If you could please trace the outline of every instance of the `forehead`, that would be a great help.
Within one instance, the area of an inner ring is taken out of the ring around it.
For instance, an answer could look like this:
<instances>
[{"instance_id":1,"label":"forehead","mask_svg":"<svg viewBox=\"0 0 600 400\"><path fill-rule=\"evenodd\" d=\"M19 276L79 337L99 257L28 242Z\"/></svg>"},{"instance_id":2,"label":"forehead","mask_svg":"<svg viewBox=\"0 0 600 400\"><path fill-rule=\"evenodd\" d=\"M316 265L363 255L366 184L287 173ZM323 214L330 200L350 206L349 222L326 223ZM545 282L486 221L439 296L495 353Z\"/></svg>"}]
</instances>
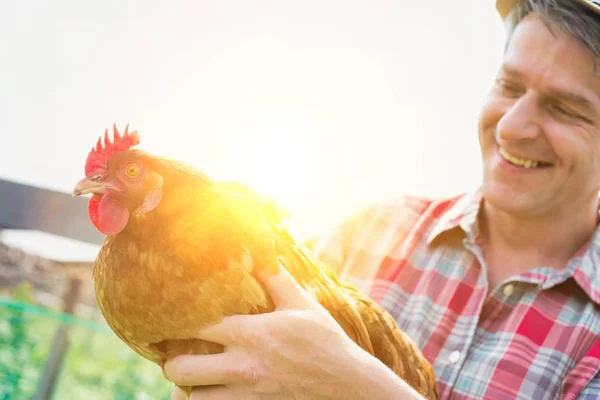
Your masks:
<instances>
[{"instance_id":1,"label":"forehead","mask_svg":"<svg viewBox=\"0 0 600 400\"><path fill-rule=\"evenodd\" d=\"M591 52L580 42L557 27L546 25L538 15L531 13L523 19L515 29L506 50L504 57L504 66L517 71L535 84L556 86L561 89L594 98L600 103L600 75L594 69L594 58Z\"/></svg>"}]
</instances>

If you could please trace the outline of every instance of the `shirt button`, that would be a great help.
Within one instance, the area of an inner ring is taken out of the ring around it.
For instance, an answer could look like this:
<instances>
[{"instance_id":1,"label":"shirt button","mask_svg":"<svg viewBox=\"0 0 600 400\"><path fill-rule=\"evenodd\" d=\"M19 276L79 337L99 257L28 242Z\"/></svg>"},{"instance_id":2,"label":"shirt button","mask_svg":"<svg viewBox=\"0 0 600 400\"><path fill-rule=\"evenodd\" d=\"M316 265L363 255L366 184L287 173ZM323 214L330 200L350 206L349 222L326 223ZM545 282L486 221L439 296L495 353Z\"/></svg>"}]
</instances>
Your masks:
<instances>
[{"instance_id":1,"label":"shirt button","mask_svg":"<svg viewBox=\"0 0 600 400\"><path fill-rule=\"evenodd\" d=\"M451 364L455 364L459 360L460 356L460 352L458 351L454 351L449 355L448 360Z\"/></svg>"},{"instance_id":2,"label":"shirt button","mask_svg":"<svg viewBox=\"0 0 600 400\"><path fill-rule=\"evenodd\" d=\"M508 297L512 295L514 291L514 286L511 284L507 284L503 289L503 294Z\"/></svg>"}]
</instances>

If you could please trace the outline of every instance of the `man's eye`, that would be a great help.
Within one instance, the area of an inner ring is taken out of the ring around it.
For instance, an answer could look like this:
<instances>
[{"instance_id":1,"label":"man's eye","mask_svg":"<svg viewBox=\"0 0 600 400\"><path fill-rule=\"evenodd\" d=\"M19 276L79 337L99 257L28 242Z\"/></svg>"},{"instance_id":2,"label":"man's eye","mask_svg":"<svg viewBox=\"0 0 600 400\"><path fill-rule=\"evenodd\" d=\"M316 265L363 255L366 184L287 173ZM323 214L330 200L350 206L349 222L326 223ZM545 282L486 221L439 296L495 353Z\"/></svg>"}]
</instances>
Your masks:
<instances>
[{"instance_id":1,"label":"man's eye","mask_svg":"<svg viewBox=\"0 0 600 400\"><path fill-rule=\"evenodd\" d=\"M585 118L584 117L561 104L557 103L553 103L549 105L549 106L551 113L558 114L562 117L565 118L581 120L585 120Z\"/></svg>"},{"instance_id":2,"label":"man's eye","mask_svg":"<svg viewBox=\"0 0 600 400\"><path fill-rule=\"evenodd\" d=\"M512 82L510 82L502 78L498 78L497 80L496 78L496 86L500 89L501 93L505 94L505 95L513 97L518 96L522 94L522 90L519 86Z\"/></svg>"},{"instance_id":3,"label":"man's eye","mask_svg":"<svg viewBox=\"0 0 600 400\"><path fill-rule=\"evenodd\" d=\"M571 116L573 114L571 113L570 113L568 109L559 104L554 104L550 106L551 110L567 116Z\"/></svg>"}]
</instances>

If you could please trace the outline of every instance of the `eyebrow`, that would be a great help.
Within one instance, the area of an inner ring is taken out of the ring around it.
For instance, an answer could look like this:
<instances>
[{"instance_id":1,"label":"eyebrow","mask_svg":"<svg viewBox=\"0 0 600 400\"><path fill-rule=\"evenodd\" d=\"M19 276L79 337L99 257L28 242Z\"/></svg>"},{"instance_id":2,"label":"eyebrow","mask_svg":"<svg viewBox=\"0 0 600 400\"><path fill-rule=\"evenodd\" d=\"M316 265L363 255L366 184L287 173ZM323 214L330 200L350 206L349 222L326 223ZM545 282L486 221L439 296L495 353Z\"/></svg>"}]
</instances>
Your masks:
<instances>
[{"instance_id":1,"label":"eyebrow","mask_svg":"<svg viewBox=\"0 0 600 400\"><path fill-rule=\"evenodd\" d=\"M565 102L569 103L577 107L584 109L589 112L594 112L594 108L593 104L589 99L582 95L577 94L563 90L554 88L550 88L544 95L547 97L556 99ZM503 65L501 69L503 73L518 79L524 79L524 74L516 68L507 65Z\"/></svg>"}]
</instances>

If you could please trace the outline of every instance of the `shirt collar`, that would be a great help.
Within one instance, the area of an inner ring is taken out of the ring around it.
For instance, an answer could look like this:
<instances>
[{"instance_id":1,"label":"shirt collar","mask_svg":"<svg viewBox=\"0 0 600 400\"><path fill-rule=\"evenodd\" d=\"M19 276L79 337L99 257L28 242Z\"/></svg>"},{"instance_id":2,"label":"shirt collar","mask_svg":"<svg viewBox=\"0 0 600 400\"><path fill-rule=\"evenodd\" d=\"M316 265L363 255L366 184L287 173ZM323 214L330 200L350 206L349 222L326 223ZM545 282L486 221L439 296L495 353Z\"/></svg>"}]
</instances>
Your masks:
<instances>
[{"instance_id":1,"label":"shirt collar","mask_svg":"<svg viewBox=\"0 0 600 400\"><path fill-rule=\"evenodd\" d=\"M600 261L600 227L597 227L592 238L578 253L571 261L574 265L573 277L575 280L595 303L600 304L600 273L599 269Z\"/></svg>"},{"instance_id":2,"label":"shirt collar","mask_svg":"<svg viewBox=\"0 0 600 400\"><path fill-rule=\"evenodd\" d=\"M443 211L438 220L427 235L427 245L431 244L435 239L447 232L460 228L465 236L471 243L475 243L478 232L477 216L481 206L482 195L480 187L478 190L453 198L449 207ZM565 271L573 278L584 291L595 303L600 304L600 223L592 238L570 261ZM598 213L600 219L600 206Z\"/></svg>"},{"instance_id":3,"label":"shirt collar","mask_svg":"<svg viewBox=\"0 0 600 400\"><path fill-rule=\"evenodd\" d=\"M445 232L452 230L456 228L461 228L468 239L474 242L478 232L477 219L482 197L480 188L476 191L458 196L451 200L451 206L444 211L427 236L427 244L431 244L436 238Z\"/></svg>"}]
</instances>

